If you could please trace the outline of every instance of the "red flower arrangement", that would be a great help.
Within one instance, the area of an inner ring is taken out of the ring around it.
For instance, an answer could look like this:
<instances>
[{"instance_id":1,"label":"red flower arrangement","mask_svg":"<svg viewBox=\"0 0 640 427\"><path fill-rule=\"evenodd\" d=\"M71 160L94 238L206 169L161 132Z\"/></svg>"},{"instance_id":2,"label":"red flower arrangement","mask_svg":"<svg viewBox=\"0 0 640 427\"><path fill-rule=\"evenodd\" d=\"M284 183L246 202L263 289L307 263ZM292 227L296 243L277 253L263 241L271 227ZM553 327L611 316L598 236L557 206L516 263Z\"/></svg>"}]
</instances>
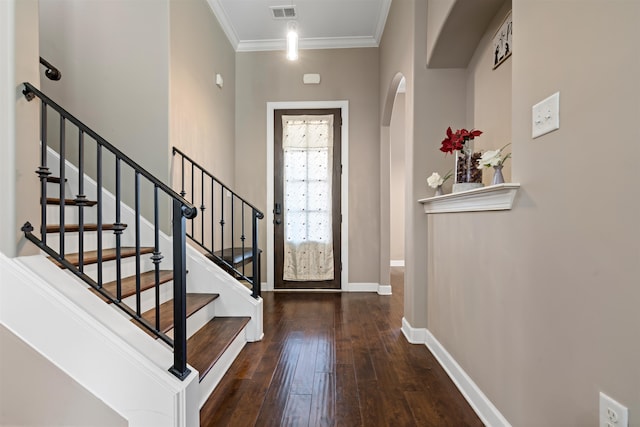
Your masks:
<instances>
[{"instance_id":1,"label":"red flower arrangement","mask_svg":"<svg viewBox=\"0 0 640 427\"><path fill-rule=\"evenodd\" d=\"M482 131L473 129L469 131L465 129L460 129L453 133L451 127L448 127L446 134L447 137L442 141L442 145L440 151L447 153L453 153L454 150L462 150L464 145L466 141L471 140L481 135Z\"/></svg>"}]
</instances>

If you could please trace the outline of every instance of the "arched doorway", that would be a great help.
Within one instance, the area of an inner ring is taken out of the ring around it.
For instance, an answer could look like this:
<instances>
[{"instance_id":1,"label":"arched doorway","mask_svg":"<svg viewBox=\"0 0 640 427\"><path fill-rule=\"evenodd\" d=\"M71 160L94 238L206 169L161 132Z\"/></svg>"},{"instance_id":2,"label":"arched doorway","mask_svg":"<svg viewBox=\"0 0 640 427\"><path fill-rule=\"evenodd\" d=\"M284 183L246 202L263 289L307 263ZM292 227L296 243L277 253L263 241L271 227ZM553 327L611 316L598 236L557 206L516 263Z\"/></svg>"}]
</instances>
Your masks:
<instances>
[{"instance_id":1,"label":"arched doorway","mask_svg":"<svg viewBox=\"0 0 640 427\"><path fill-rule=\"evenodd\" d=\"M383 108L381 127L381 244L380 273L381 283L388 284L388 292L392 293L391 278L391 266L398 267L404 266L404 247L405 225L404 216L405 196L405 157L406 135L406 100L405 95L406 79L402 73L397 73L393 78L388 88Z\"/></svg>"}]
</instances>

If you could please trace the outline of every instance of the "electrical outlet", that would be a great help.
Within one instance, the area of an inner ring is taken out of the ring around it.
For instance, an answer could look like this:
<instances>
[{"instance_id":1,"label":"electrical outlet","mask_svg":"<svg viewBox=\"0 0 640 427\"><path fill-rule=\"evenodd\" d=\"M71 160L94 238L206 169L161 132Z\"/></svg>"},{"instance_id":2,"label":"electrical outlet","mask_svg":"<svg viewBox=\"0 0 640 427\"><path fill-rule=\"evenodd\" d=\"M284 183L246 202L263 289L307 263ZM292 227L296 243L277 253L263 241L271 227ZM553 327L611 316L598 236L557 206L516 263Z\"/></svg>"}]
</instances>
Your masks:
<instances>
[{"instance_id":1,"label":"electrical outlet","mask_svg":"<svg viewBox=\"0 0 640 427\"><path fill-rule=\"evenodd\" d=\"M532 137L536 138L559 128L559 92L555 93L532 107Z\"/></svg>"},{"instance_id":2,"label":"electrical outlet","mask_svg":"<svg viewBox=\"0 0 640 427\"><path fill-rule=\"evenodd\" d=\"M628 427L628 409L624 406L610 397L601 392L600 391L599 412L599 427Z\"/></svg>"}]
</instances>

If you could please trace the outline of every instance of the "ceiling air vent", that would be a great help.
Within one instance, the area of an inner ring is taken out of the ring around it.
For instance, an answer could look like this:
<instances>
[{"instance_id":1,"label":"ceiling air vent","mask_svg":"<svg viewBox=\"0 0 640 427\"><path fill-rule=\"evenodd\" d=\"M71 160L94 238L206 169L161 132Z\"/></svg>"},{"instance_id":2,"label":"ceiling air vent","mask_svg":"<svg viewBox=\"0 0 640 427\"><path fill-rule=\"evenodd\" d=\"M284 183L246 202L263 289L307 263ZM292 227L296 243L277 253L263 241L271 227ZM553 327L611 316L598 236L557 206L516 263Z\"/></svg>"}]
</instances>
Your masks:
<instances>
[{"instance_id":1,"label":"ceiling air vent","mask_svg":"<svg viewBox=\"0 0 640 427\"><path fill-rule=\"evenodd\" d=\"M297 16L295 6L271 6L270 8L274 19L295 19Z\"/></svg>"}]
</instances>

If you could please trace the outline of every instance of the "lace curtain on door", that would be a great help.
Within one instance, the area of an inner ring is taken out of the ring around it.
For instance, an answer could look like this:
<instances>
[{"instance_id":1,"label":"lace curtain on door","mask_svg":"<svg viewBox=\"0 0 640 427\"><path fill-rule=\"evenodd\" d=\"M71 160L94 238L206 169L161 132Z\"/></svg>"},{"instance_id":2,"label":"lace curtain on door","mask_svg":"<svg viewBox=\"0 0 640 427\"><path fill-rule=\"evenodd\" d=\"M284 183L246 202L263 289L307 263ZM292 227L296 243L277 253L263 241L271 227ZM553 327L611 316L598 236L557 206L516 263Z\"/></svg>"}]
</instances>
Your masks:
<instances>
[{"instance_id":1,"label":"lace curtain on door","mask_svg":"<svg viewBox=\"0 0 640 427\"><path fill-rule=\"evenodd\" d=\"M333 115L325 116L283 116L284 184L284 257L283 279L291 281L311 281L334 280L334 269L332 231L332 172L333 146Z\"/></svg>"}]
</instances>

